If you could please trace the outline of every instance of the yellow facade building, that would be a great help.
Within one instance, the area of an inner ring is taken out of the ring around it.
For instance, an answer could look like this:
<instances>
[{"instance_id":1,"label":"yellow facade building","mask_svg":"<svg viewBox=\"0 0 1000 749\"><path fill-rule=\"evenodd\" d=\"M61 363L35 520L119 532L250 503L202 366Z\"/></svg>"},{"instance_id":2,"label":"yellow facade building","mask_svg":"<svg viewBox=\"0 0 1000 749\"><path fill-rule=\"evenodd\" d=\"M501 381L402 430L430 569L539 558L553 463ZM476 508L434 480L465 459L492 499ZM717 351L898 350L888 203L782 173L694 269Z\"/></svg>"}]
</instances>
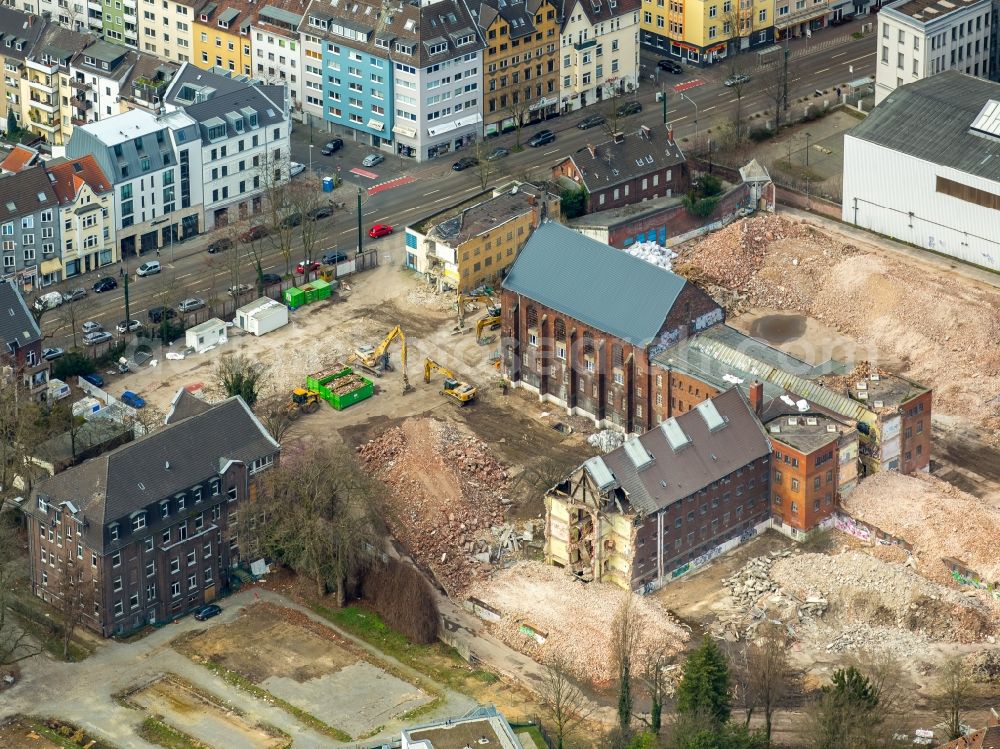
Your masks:
<instances>
[{"instance_id":1,"label":"yellow facade building","mask_svg":"<svg viewBox=\"0 0 1000 749\"><path fill-rule=\"evenodd\" d=\"M197 10L193 31L194 49L193 63L204 69L218 67L240 75L251 75L252 68L250 27L252 20L252 5L248 2L233 2L229 0L221 0L207 3Z\"/></svg>"},{"instance_id":2,"label":"yellow facade building","mask_svg":"<svg viewBox=\"0 0 1000 749\"><path fill-rule=\"evenodd\" d=\"M775 0L642 0L641 31L641 43L643 47L655 50L666 57L694 65L703 66L720 63L743 51L772 44L774 39Z\"/></svg>"}]
</instances>

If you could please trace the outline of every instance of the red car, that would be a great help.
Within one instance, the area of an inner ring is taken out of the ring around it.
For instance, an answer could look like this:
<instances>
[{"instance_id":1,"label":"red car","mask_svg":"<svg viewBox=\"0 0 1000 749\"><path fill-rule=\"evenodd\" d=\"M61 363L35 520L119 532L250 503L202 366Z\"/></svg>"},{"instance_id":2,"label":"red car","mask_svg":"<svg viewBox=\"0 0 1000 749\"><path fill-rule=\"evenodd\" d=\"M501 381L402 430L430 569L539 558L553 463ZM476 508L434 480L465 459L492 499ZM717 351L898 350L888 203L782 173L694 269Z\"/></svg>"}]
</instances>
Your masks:
<instances>
[{"instance_id":1,"label":"red car","mask_svg":"<svg viewBox=\"0 0 1000 749\"><path fill-rule=\"evenodd\" d=\"M392 234L393 230L391 226L380 224L374 224L368 233L371 238L378 238Z\"/></svg>"},{"instance_id":2,"label":"red car","mask_svg":"<svg viewBox=\"0 0 1000 749\"><path fill-rule=\"evenodd\" d=\"M295 272L298 274L304 274L308 269L308 272L314 272L319 270L321 266L320 262L314 260L312 261L302 260L296 265Z\"/></svg>"}]
</instances>

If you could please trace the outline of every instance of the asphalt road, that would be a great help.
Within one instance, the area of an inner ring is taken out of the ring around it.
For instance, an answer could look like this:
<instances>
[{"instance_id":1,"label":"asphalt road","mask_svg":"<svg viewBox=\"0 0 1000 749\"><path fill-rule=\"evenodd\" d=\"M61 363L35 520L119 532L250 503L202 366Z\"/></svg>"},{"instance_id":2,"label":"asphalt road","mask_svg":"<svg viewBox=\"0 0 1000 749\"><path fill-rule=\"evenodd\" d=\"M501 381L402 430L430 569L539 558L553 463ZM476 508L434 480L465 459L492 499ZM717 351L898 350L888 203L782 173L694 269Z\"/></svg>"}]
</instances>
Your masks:
<instances>
[{"instance_id":1,"label":"asphalt road","mask_svg":"<svg viewBox=\"0 0 1000 749\"><path fill-rule=\"evenodd\" d=\"M365 233L373 223L384 223L399 228L483 191L477 168L453 173L450 165L467 151L423 164L391 155L382 164L367 170L378 175L374 180L350 172L371 149L350 140L334 157L324 157L319 153L327 135L297 123L292 135L292 159L311 166L320 177L338 173L344 181L334 199L348 203L345 209L322 221L317 247L351 251L357 244L356 192L406 175L414 181L363 197L362 218ZM678 140L730 121L737 104L734 91L721 84L731 70L721 64L710 70L688 67L684 75L655 74L659 79L643 81L636 97L644 106L640 114L621 119L621 127L634 131L641 125L662 126L662 105L654 100L661 86L668 92L668 116ZM206 234L161 251L162 274L136 280L132 261L133 280L130 284L130 317L146 321L146 309L161 304L174 306L184 297L218 298L232 282L232 272L223 255L209 256L204 250L211 239ZM875 73L875 38L852 39L849 34L861 25L856 22L846 26L823 30L808 40L792 40L789 85L790 101ZM556 132L557 141L538 149L526 147L495 163L498 171L489 178L489 187L523 175L545 176L548 167L604 135L599 129L581 130L575 127L580 120L598 110L593 106L521 130L520 141L525 144L533 132L546 127ZM123 288L97 295L90 288L103 273L97 272L65 282L54 288L61 291L81 286L88 288L88 299L79 302L73 322L63 309L44 314L42 323L46 346L71 346L71 321L79 328L84 320L94 319L110 329L125 317ZM775 74L759 67L757 53L740 55L738 64L752 76L743 89L743 111L750 114L773 107L765 91ZM264 272L285 273L285 263L277 249L268 249ZM489 149L504 145L513 151L518 136L509 134L489 140ZM642 52L644 71L655 71L656 56ZM253 270L247 261L240 273L240 282L253 283ZM780 65L781 52L770 54L771 66ZM684 98L672 89L682 84ZM118 276L117 265L108 274Z\"/></svg>"}]
</instances>

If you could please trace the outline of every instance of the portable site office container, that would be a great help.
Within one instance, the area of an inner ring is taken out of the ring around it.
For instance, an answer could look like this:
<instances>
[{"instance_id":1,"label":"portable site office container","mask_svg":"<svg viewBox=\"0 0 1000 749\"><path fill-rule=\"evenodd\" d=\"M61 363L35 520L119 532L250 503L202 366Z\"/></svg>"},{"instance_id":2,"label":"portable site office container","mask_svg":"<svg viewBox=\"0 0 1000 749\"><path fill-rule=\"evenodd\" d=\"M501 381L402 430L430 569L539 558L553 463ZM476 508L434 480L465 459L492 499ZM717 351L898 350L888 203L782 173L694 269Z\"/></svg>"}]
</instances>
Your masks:
<instances>
[{"instance_id":1,"label":"portable site office container","mask_svg":"<svg viewBox=\"0 0 1000 749\"><path fill-rule=\"evenodd\" d=\"M288 323L288 308L283 304L275 300L264 297L237 309L234 324L249 333L260 336L282 327Z\"/></svg>"},{"instance_id":2,"label":"portable site office container","mask_svg":"<svg viewBox=\"0 0 1000 749\"><path fill-rule=\"evenodd\" d=\"M205 322L186 330L186 345L200 353L222 343L225 343L227 339L225 322L217 318L213 318Z\"/></svg>"}]
</instances>

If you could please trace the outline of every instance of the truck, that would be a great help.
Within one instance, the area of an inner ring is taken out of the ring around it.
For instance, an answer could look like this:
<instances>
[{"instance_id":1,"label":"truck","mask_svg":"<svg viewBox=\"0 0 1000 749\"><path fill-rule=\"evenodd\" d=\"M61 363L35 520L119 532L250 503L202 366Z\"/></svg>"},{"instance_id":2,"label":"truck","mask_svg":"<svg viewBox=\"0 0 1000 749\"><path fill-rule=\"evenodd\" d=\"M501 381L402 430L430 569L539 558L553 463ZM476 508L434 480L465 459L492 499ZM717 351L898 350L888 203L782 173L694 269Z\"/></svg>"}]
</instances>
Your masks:
<instances>
[{"instance_id":1,"label":"truck","mask_svg":"<svg viewBox=\"0 0 1000 749\"><path fill-rule=\"evenodd\" d=\"M34 305L35 309L39 312L59 307L63 302L63 295L58 292L50 292L40 296L35 300Z\"/></svg>"}]
</instances>

